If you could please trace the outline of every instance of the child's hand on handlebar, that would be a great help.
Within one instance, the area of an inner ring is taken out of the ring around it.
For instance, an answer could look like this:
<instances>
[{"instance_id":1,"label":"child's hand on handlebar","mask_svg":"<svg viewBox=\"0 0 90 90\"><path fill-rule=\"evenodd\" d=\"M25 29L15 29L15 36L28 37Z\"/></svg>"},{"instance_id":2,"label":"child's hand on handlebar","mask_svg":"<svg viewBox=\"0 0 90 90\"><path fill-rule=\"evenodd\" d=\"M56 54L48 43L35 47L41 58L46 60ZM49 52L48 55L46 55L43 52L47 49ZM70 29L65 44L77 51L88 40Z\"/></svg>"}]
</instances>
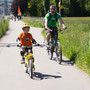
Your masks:
<instances>
[{"instance_id":1,"label":"child's hand on handlebar","mask_svg":"<svg viewBox=\"0 0 90 90\"><path fill-rule=\"evenodd\" d=\"M40 44L36 43L35 46L40 46Z\"/></svg>"},{"instance_id":2,"label":"child's hand on handlebar","mask_svg":"<svg viewBox=\"0 0 90 90\"><path fill-rule=\"evenodd\" d=\"M21 47L22 46L19 42L19 44L17 44L17 47Z\"/></svg>"}]
</instances>

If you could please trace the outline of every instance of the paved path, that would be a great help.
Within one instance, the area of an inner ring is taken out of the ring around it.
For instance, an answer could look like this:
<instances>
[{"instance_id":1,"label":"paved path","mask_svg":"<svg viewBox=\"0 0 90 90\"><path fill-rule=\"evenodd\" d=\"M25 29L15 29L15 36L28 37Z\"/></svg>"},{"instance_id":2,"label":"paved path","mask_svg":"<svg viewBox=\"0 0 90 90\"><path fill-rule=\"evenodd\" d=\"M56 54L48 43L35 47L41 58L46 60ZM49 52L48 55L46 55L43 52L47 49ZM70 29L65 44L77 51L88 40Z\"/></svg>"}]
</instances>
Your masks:
<instances>
[{"instance_id":1,"label":"paved path","mask_svg":"<svg viewBox=\"0 0 90 90\"><path fill-rule=\"evenodd\" d=\"M57 64L57 63L54 59L53 61L49 60L46 50L46 47L41 48L39 47L35 47L33 48L35 60L35 64L36 68L35 73L36 71L36 78L35 76L34 80L30 79L28 75L25 73L23 65L20 64L20 60L21 58L19 54L20 49L16 47L12 47L8 48L7 47L1 48L0 46L0 90L90 90L90 77L74 66L73 67L70 63L64 62L63 61L62 65ZM6 34L0 41L0 43L5 43L3 42L10 43L15 43L17 36L22 32L21 27L23 24L23 22L19 21L13 22L15 21L10 21L9 31ZM30 31L33 35L33 37L38 41L36 42L42 43L43 41L44 40L42 35L41 34L41 30L43 29L38 28L34 28L32 26ZM67 60L65 59L67 58L63 57L64 60Z\"/></svg>"}]
</instances>

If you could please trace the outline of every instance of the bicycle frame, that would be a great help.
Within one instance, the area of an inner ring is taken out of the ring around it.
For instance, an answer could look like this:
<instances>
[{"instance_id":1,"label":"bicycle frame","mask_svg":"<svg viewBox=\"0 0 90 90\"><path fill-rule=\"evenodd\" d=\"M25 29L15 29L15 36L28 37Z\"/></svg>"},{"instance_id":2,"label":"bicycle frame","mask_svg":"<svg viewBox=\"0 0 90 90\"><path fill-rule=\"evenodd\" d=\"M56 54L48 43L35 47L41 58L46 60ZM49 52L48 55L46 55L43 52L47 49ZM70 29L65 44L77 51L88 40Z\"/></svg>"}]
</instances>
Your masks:
<instances>
[{"instance_id":1,"label":"bicycle frame","mask_svg":"<svg viewBox=\"0 0 90 90\"><path fill-rule=\"evenodd\" d=\"M49 41L49 47L47 47L48 54L51 60L52 60L54 51L56 54L57 61L60 65L61 64L62 58L62 51L60 43L58 37L58 31L60 30L55 31L57 32L50 30L50 40L52 41Z\"/></svg>"},{"instance_id":2,"label":"bicycle frame","mask_svg":"<svg viewBox=\"0 0 90 90\"><path fill-rule=\"evenodd\" d=\"M58 34L56 33L54 33L54 37L52 32L53 32L53 31L51 31L50 34L51 42L53 49L57 43L58 38ZM54 31L54 32L55 32L56 31ZM57 30L57 32L58 32L58 31Z\"/></svg>"},{"instance_id":3,"label":"bicycle frame","mask_svg":"<svg viewBox=\"0 0 90 90\"><path fill-rule=\"evenodd\" d=\"M33 74L34 61L33 62L34 58L33 55L30 50L27 50L24 55L25 61L26 73L28 73L31 79L32 78L33 80L33 76L34 72Z\"/></svg>"},{"instance_id":4,"label":"bicycle frame","mask_svg":"<svg viewBox=\"0 0 90 90\"><path fill-rule=\"evenodd\" d=\"M25 60L25 61L27 65L28 68L29 66L29 60L33 60L33 54L29 52L27 52L27 54L26 52L24 56Z\"/></svg>"}]
</instances>

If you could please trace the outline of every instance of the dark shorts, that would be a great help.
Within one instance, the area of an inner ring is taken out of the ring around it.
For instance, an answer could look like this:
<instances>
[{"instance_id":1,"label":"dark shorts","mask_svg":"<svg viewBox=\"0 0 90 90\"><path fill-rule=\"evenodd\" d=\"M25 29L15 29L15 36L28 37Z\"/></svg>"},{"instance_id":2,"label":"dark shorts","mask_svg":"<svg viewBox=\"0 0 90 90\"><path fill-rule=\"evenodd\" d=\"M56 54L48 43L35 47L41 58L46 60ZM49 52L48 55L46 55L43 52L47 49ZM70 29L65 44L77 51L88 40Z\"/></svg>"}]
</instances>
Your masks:
<instances>
[{"instance_id":1,"label":"dark shorts","mask_svg":"<svg viewBox=\"0 0 90 90\"><path fill-rule=\"evenodd\" d=\"M29 49L31 53L33 53L32 48L33 47L24 47L26 48L22 47L22 51L20 51L21 56L24 56L25 52L28 52Z\"/></svg>"},{"instance_id":2,"label":"dark shorts","mask_svg":"<svg viewBox=\"0 0 90 90\"><path fill-rule=\"evenodd\" d=\"M52 33L57 33L57 28L48 27L52 30ZM49 30L45 30L46 34L51 33Z\"/></svg>"}]
</instances>

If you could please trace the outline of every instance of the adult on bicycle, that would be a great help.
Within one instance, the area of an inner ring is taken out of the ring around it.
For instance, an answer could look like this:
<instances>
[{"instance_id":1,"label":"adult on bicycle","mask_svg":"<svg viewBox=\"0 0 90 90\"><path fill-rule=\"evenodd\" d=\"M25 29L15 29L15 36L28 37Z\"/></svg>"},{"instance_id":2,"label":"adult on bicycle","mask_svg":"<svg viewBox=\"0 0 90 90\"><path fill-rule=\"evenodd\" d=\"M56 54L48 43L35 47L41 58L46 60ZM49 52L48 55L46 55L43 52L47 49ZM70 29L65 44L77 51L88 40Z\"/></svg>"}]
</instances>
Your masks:
<instances>
[{"instance_id":1,"label":"adult on bicycle","mask_svg":"<svg viewBox=\"0 0 90 90\"><path fill-rule=\"evenodd\" d=\"M55 33L57 33L58 35L57 26L58 19L62 25L62 26L65 31L66 27L62 19L60 14L55 11L55 6L54 5L50 5L50 9L49 13L46 14L45 19L45 28L46 34L47 46L49 45L50 33L49 29L51 29L55 31Z\"/></svg>"}]
</instances>

